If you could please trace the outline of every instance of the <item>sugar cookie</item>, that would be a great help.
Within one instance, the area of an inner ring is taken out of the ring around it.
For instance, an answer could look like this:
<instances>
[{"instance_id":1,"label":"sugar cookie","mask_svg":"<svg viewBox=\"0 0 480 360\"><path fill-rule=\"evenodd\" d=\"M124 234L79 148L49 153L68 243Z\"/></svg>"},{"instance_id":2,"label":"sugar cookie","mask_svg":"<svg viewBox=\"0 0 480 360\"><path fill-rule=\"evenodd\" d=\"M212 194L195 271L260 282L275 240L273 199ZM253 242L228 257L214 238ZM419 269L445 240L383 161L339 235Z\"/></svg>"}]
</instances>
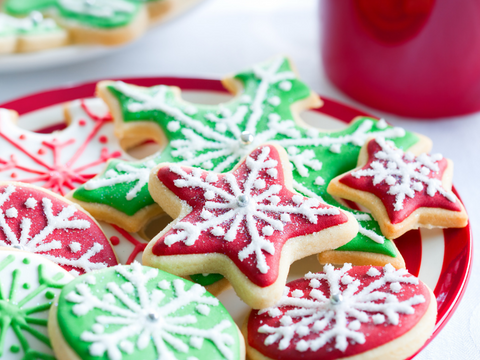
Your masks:
<instances>
[{"instance_id":1,"label":"sugar cookie","mask_svg":"<svg viewBox=\"0 0 480 360\"><path fill-rule=\"evenodd\" d=\"M346 263L341 269L336 269L331 265L326 265L323 273L309 273L305 277L288 283L281 299L273 308L251 311L242 328L247 344L247 353L251 360L284 359L323 359L327 360L340 359L393 359L402 360L414 354L425 342L432 333L435 323L437 310L435 296L427 286L403 269L397 270L392 266L378 267L363 266L353 267Z\"/></svg>"},{"instance_id":2,"label":"sugar cookie","mask_svg":"<svg viewBox=\"0 0 480 360\"><path fill-rule=\"evenodd\" d=\"M329 193L357 202L371 210L386 237L392 239L399 237L410 229L439 227L463 227L467 225L468 218L464 207L452 191L453 163L439 154L428 155L424 153L417 156L410 152L404 152L382 138L368 141L360 153L357 168L332 180L328 188Z\"/></svg>"},{"instance_id":3,"label":"sugar cookie","mask_svg":"<svg viewBox=\"0 0 480 360\"><path fill-rule=\"evenodd\" d=\"M216 298L209 294L201 286L162 271L143 266L136 262L129 266L117 266L77 278L64 288L50 316L49 323L49 332L56 355L59 360L81 359L85 360L102 358L110 360L133 359L212 359L243 360L245 356L243 337L227 311Z\"/></svg>"},{"instance_id":4,"label":"sugar cookie","mask_svg":"<svg viewBox=\"0 0 480 360\"><path fill-rule=\"evenodd\" d=\"M306 198L293 191L288 157L284 149L275 145L264 145L255 149L230 172L222 174L171 164L161 164L152 170L148 188L152 196L169 215L176 220L168 226L148 244L143 256L143 263L181 276L199 273L220 273L228 279L239 297L252 307L259 308L273 305L281 296L290 264L298 259L343 245L357 234L357 223L351 214L311 198Z\"/></svg>"}]
</instances>

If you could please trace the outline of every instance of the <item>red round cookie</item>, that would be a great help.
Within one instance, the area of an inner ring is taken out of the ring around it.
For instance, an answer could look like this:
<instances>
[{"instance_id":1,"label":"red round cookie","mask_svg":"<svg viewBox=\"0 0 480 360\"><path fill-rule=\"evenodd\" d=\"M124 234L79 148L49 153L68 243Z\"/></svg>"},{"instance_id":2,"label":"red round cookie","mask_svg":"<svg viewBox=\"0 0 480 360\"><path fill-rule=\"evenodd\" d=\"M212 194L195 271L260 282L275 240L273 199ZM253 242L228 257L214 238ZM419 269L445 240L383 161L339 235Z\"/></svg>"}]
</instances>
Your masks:
<instances>
[{"instance_id":1,"label":"red round cookie","mask_svg":"<svg viewBox=\"0 0 480 360\"><path fill-rule=\"evenodd\" d=\"M246 325L248 348L252 348L265 357L279 360L296 358L329 360L349 357L370 351L397 339L415 327L427 312L433 298L429 289L421 282L404 269L396 270L390 264L384 267L362 266L353 267L346 263L342 269L336 269L331 265L325 265L324 273L308 274L304 278L287 283L283 297L275 307L251 312Z\"/></svg>"},{"instance_id":2,"label":"red round cookie","mask_svg":"<svg viewBox=\"0 0 480 360\"><path fill-rule=\"evenodd\" d=\"M41 255L58 264L68 271L76 275L118 264L116 256L107 238L93 218L77 206L61 197L41 188L26 184L11 182L2 182L0 186L0 246L11 247Z\"/></svg>"}]
</instances>

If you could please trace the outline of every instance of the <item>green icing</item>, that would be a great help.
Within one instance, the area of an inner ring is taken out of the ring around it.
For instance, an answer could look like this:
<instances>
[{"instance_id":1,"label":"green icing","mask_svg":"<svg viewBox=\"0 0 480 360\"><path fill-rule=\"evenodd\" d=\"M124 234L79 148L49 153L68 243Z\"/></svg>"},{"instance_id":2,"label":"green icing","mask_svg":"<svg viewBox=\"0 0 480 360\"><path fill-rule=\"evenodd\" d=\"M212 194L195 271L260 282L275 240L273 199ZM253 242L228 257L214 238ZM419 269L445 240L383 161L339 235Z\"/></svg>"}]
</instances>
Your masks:
<instances>
[{"instance_id":1,"label":"green icing","mask_svg":"<svg viewBox=\"0 0 480 360\"><path fill-rule=\"evenodd\" d=\"M200 274L194 274L196 275L191 275L190 278L195 282L203 286L206 286L211 285L216 282L224 278L223 277L223 276L219 274L210 274L206 275Z\"/></svg>"},{"instance_id":2,"label":"green icing","mask_svg":"<svg viewBox=\"0 0 480 360\"><path fill-rule=\"evenodd\" d=\"M55 22L53 19L49 19L43 18L42 14L38 12L33 12L24 18L16 18L0 12L0 36L28 36L43 35L63 31Z\"/></svg>"},{"instance_id":3,"label":"green icing","mask_svg":"<svg viewBox=\"0 0 480 360\"><path fill-rule=\"evenodd\" d=\"M293 166L294 188L309 197L320 197L328 203L350 211L360 217L359 223L363 230L372 230L376 238L381 237L383 244L373 241L371 237L360 233L351 241L338 250L345 250L377 253L396 257L396 248L392 242L382 236L377 222L366 214L348 209L336 202L326 191L329 182L335 177L355 167L360 149L368 138L375 135L392 139L399 148L407 149L419 140L415 134L387 126L385 122L366 117L360 118L341 131L327 132L305 128L294 123L290 105L307 98L311 93L308 87L294 76L289 61L281 58L260 65L234 76L244 87L243 93L228 103L212 106L189 104L176 97L171 88L164 86L145 88L134 87L121 83L113 84L107 88L119 101L124 122L148 121L157 124L165 134L168 143L163 151L151 160L137 163L127 163L117 160L111 161L103 174L75 191L74 198L85 202L105 204L131 216L144 207L153 204L147 188L146 179L140 176L141 170L148 174L148 170L160 162L174 162L221 172L229 171L246 154L262 143L269 141L278 143L286 148ZM241 133L246 130L253 135L253 143L246 145L241 141ZM197 275L207 284L212 280Z\"/></svg>"},{"instance_id":4,"label":"green icing","mask_svg":"<svg viewBox=\"0 0 480 360\"><path fill-rule=\"evenodd\" d=\"M22 16L34 11L50 12L54 11L66 20L72 21L92 27L107 28L119 27L128 25L135 17L138 13L142 2L127 0L7 0L4 5L5 10L12 15Z\"/></svg>"},{"instance_id":5,"label":"green icing","mask_svg":"<svg viewBox=\"0 0 480 360\"><path fill-rule=\"evenodd\" d=\"M64 338L81 359L106 359L110 360L133 359L239 359L240 345L237 327L227 311L218 300L198 285L162 271L143 266L136 262L129 266L117 266L78 277L64 288L59 298L57 319Z\"/></svg>"},{"instance_id":6,"label":"green icing","mask_svg":"<svg viewBox=\"0 0 480 360\"><path fill-rule=\"evenodd\" d=\"M22 350L24 359L35 359L54 360L53 351L47 353L35 349L35 346L30 344L31 336L51 348L50 340L47 335L47 319L41 317L51 308L51 300L42 302L40 296L43 292L55 294L59 293L65 282L65 271L58 267L59 273L47 267L40 258L30 265L30 261L23 260L23 255L19 255L8 252L1 252L0 257L0 305L0 357L5 354L5 350L9 349L11 353L17 354ZM30 287L20 286L21 282L34 277L32 273L35 269L38 273L38 282L34 288L29 291ZM7 337L10 339L12 330L20 345L7 343ZM11 283L8 289L6 284L11 276ZM52 277L47 277L47 270L50 274L55 273Z\"/></svg>"}]
</instances>

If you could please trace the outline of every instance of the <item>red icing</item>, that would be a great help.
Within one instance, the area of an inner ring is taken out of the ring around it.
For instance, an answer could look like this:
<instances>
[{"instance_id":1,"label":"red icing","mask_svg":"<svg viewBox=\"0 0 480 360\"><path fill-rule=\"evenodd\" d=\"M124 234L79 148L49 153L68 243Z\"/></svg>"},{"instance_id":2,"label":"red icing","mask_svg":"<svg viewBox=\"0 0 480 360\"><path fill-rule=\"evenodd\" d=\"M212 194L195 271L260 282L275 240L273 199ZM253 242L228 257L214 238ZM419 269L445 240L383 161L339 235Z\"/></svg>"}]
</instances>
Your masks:
<instances>
[{"instance_id":1,"label":"red icing","mask_svg":"<svg viewBox=\"0 0 480 360\"><path fill-rule=\"evenodd\" d=\"M402 290L398 293L390 292L388 283L378 290L394 294L400 301L404 301L416 295L423 295L426 301L413 306L415 312L411 314L399 314L399 325L393 325L387 322L376 326L371 320L366 323L362 322L359 331L364 334L366 340L364 344L353 344L348 340L348 346L344 352L335 348L335 340L333 339L315 352L310 349L304 352L297 351L295 347L300 340L309 340L314 339L324 332L330 329L331 325L327 326L321 333L314 333L301 337L296 333L286 350L278 350L279 341L267 346L263 343L269 334L259 333L257 329L265 324L274 327L278 327L281 316L271 317L266 313L259 315L259 310L253 310L249 316L248 327L248 336L247 340L250 345L264 355L272 359L283 360L298 358L306 360L330 360L352 356L374 349L400 337L414 327L426 312L430 302L430 294L427 288L422 282L417 285L402 283ZM356 266L346 273L362 282L357 293L380 277L372 277L366 274L372 266ZM302 290L307 298L312 289L309 285L310 280L298 279L287 284L291 292L297 289ZM326 280L320 280L321 284L318 290L322 291L326 298L330 297L329 287ZM278 308L283 313L296 307L290 306ZM294 323L300 322L301 318L292 317ZM347 286L340 283L340 290L343 291ZM382 267L374 267L382 272ZM348 322L356 319L348 318ZM409 274L405 277L413 276Z\"/></svg>"},{"instance_id":2,"label":"red icing","mask_svg":"<svg viewBox=\"0 0 480 360\"><path fill-rule=\"evenodd\" d=\"M61 248L45 251L37 251L39 255L48 255L70 259L78 259L90 250L95 243L100 244L104 248L88 259L92 263L103 263L107 266L118 265L115 254L103 232L93 219L83 212L77 209L73 215L67 220L86 220L90 224L89 228L83 229L55 229L41 243L36 245L36 247L56 241L61 242ZM47 224L47 220L42 203L42 199L46 198L52 201L52 212L54 216L58 216L63 209L71 205L60 199L53 196L40 188L27 186L23 187L15 183L15 192L11 194L8 200L1 207L4 213L9 209L13 207L17 210L18 215L12 219L5 215L5 220L14 233L16 238L20 240L22 219L31 219L30 236L26 244L28 246L33 246L30 242ZM62 264L60 260L59 265L68 271L75 270L81 274L85 273L83 268ZM37 202L34 208L29 208L24 204L28 198L34 198ZM73 242L78 242L81 246L81 250L73 253L69 246ZM4 231L0 231L0 239L10 247L11 243L7 238ZM0 188L0 194L4 194L9 183L4 183ZM56 259L49 259L56 262ZM26 247L24 250L29 251Z\"/></svg>"},{"instance_id":3,"label":"red icing","mask_svg":"<svg viewBox=\"0 0 480 360\"><path fill-rule=\"evenodd\" d=\"M455 203L449 200L438 192L433 196L427 195L427 186L421 191L415 193L414 199L407 196L403 202L403 209L396 211L394 210L395 196L387 193L391 187L386 184L385 180L376 185L373 185L373 176L364 176L357 178L351 175L351 173L360 169L355 169L342 177L339 181L343 184L355 189L371 193L380 199L385 207L391 223L396 224L400 223L404 220L416 210L422 207L436 208L440 208L453 211L462 211L458 199ZM371 140L367 145L368 159L367 163L362 169L368 169L371 163L375 161L385 162L374 157L376 153L382 150L380 146L375 140ZM444 157L436 163L440 170L436 172L431 171L428 177L441 180L448 164ZM409 161L404 159L405 163Z\"/></svg>"},{"instance_id":4,"label":"red icing","mask_svg":"<svg viewBox=\"0 0 480 360\"><path fill-rule=\"evenodd\" d=\"M21 140L25 140L26 139L26 135L23 134L19 136L20 141Z\"/></svg>"},{"instance_id":5,"label":"red icing","mask_svg":"<svg viewBox=\"0 0 480 360\"><path fill-rule=\"evenodd\" d=\"M120 239L116 236L111 236L110 239L111 244L115 246L119 245L120 241Z\"/></svg>"},{"instance_id":6,"label":"red icing","mask_svg":"<svg viewBox=\"0 0 480 360\"><path fill-rule=\"evenodd\" d=\"M12 178L16 178L17 176L18 175L14 172L12 172L10 176Z\"/></svg>"},{"instance_id":7,"label":"red icing","mask_svg":"<svg viewBox=\"0 0 480 360\"><path fill-rule=\"evenodd\" d=\"M37 153L40 155L42 155L46 153L46 150L42 148L40 148Z\"/></svg>"},{"instance_id":8,"label":"red icing","mask_svg":"<svg viewBox=\"0 0 480 360\"><path fill-rule=\"evenodd\" d=\"M211 253L219 253L227 255L243 273L255 284L262 287L268 286L275 282L278 276L278 266L282 249L288 239L315 233L330 227L345 223L348 218L343 214L322 216L318 216L317 224L313 224L301 215L291 214L291 222L284 224L284 231L275 231L273 235L265 238L274 244L275 250L274 256L264 251L269 270L265 275L258 270L255 256L251 255L242 262L237 254L250 243L250 236L246 228L245 219L241 224L235 240L230 242L211 234L209 230L203 231L194 245L186 246L182 241L168 246L164 243L165 237L178 232L176 229L172 229L159 238L152 249L154 255L202 254ZM204 222L200 215L205 205L205 200L202 189L189 187L177 188L173 182L181 177L170 171L170 167L162 167L157 174L160 181L177 196L191 206L193 210L180 221L192 223ZM276 168L278 173L276 180L266 174L264 169L260 173L265 182L267 188L273 184L278 184L283 187L277 195L281 198L279 205L293 205L292 197L294 193L285 188L283 170L279 154L275 147L270 146L270 158L278 161ZM233 173L242 191L242 184L248 176L249 170L244 160ZM225 179L226 174L217 174L219 181L215 182L215 187L219 187L232 194L230 187ZM226 210L208 210L216 216L224 214ZM262 148L257 148L249 156L257 158ZM258 224L257 228L261 234L260 225L264 225L263 220L256 219ZM332 208L330 205L320 204L317 208ZM209 174L205 171L201 171L203 180ZM182 167L188 173L192 172L192 168Z\"/></svg>"},{"instance_id":9,"label":"red icing","mask_svg":"<svg viewBox=\"0 0 480 360\"><path fill-rule=\"evenodd\" d=\"M144 243L140 242L136 239L133 236L123 229L117 226L112 224L113 227L128 241L135 246L132 252L129 256L125 264L126 265L130 265L135 259L138 254L144 251L148 243ZM118 245L119 243L119 238L115 236L111 238L115 237L118 241L118 243L113 245Z\"/></svg>"},{"instance_id":10,"label":"red icing","mask_svg":"<svg viewBox=\"0 0 480 360\"><path fill-rule=\"evenodd\" d=\"M103 135L99 137L99 142L104 144L108 142L108 140L107 136Z\"/></svg>"},{"instance_id":11,"label":"red icing","mask_svg":"<svg viewBox=\"0 0 480 360\"><path fill-rule=\"evenodd\" d=\"M14 153L8 154L9 160L0 159L0 171L4 171L8 169L16 168L32 174L32 177L17 180L26 183L40 183L42 187L64 195L70 190L76 189L76 184L82 184L94 177L97 173L88 173L86 170L101 163L105 163L109 158L117 158L121 156L121 152L115 151L110 154L106 148L102 149L98 159L92 159L92 162L76 168L74 167L75 163L106 122L112 121L111 115L99 116L91 112L82 100L82 107L96 124L89 135L66 163L60 163L59 159L59 155L62 150L75 143L75 139L70 139L62 143L55 139L48 141L43 141L43 145L52 151L53 163L48 163L20 144L7 133L0 130L0 137L18 149L18 151L24 154L39 166L37 169L18 163ZM39 155L45 154L46 149L37 150ZM25 140L26 136L23 134L18 137ZM10 176L15 179L18 176ZM79 120L85 122L85 120Z\"/></svg>"},{"instance_id":12,"label":"red icing","mask_svg":"<svg viewBox=\"0 0 480 360\"><path fill-rule=\"evenodd\" d=\"M85 126L86 125L86 121L82 119L79 121L79 125L81 126Z\"/></svg>"}]
</instances>

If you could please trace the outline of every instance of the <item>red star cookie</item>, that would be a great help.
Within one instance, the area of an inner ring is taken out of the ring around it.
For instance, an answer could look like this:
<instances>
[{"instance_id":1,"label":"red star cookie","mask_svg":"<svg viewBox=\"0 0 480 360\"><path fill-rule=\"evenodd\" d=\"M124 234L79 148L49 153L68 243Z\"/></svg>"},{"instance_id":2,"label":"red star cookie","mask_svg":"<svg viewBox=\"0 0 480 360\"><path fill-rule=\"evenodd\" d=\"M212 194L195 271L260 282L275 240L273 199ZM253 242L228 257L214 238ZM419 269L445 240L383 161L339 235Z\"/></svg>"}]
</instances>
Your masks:
<instances>
[{"instance_id":1,"label":"red star cookie","mask_svg":"<svg viewBox=\"0 0 480 360\"><path fill-rule=\"evenodd\" d=\"M343 245L355 236L358 226L352 215L312 198L306 198L294 192L292 185L292 176L287 155L283 148L272 145L265 145L255 149L229 173L220 174L172 164L161 164L152 170L148 189L156 202L175 220L150 242L144 253L143 260L144 265L154 266L181 276L199 273L220 273L228 279L239 296L251 307L260 308L272 305L281 297L290 264L301 258Z\"/></svg>"},{"instance_id":2,"label":"red star cookie","mask_svg":"<svg viewBox=\"0 0 480 360\"><path fill-rule=\"evenodd\" d=\"M378 222L384 235L391 239L397 238L409 230L424 227L430 228L435 227L463 227L467 225L468 219L465 209L459 200L452 192L453 163L439 154L415 156L411 153L397 149L391 142L386 141L382 138L377 138L369 141L362 149L360 153L357 168L332 180L327 190L330 194L354 201L371 210L373 215Z\"/></svg>"}]
</instances>

